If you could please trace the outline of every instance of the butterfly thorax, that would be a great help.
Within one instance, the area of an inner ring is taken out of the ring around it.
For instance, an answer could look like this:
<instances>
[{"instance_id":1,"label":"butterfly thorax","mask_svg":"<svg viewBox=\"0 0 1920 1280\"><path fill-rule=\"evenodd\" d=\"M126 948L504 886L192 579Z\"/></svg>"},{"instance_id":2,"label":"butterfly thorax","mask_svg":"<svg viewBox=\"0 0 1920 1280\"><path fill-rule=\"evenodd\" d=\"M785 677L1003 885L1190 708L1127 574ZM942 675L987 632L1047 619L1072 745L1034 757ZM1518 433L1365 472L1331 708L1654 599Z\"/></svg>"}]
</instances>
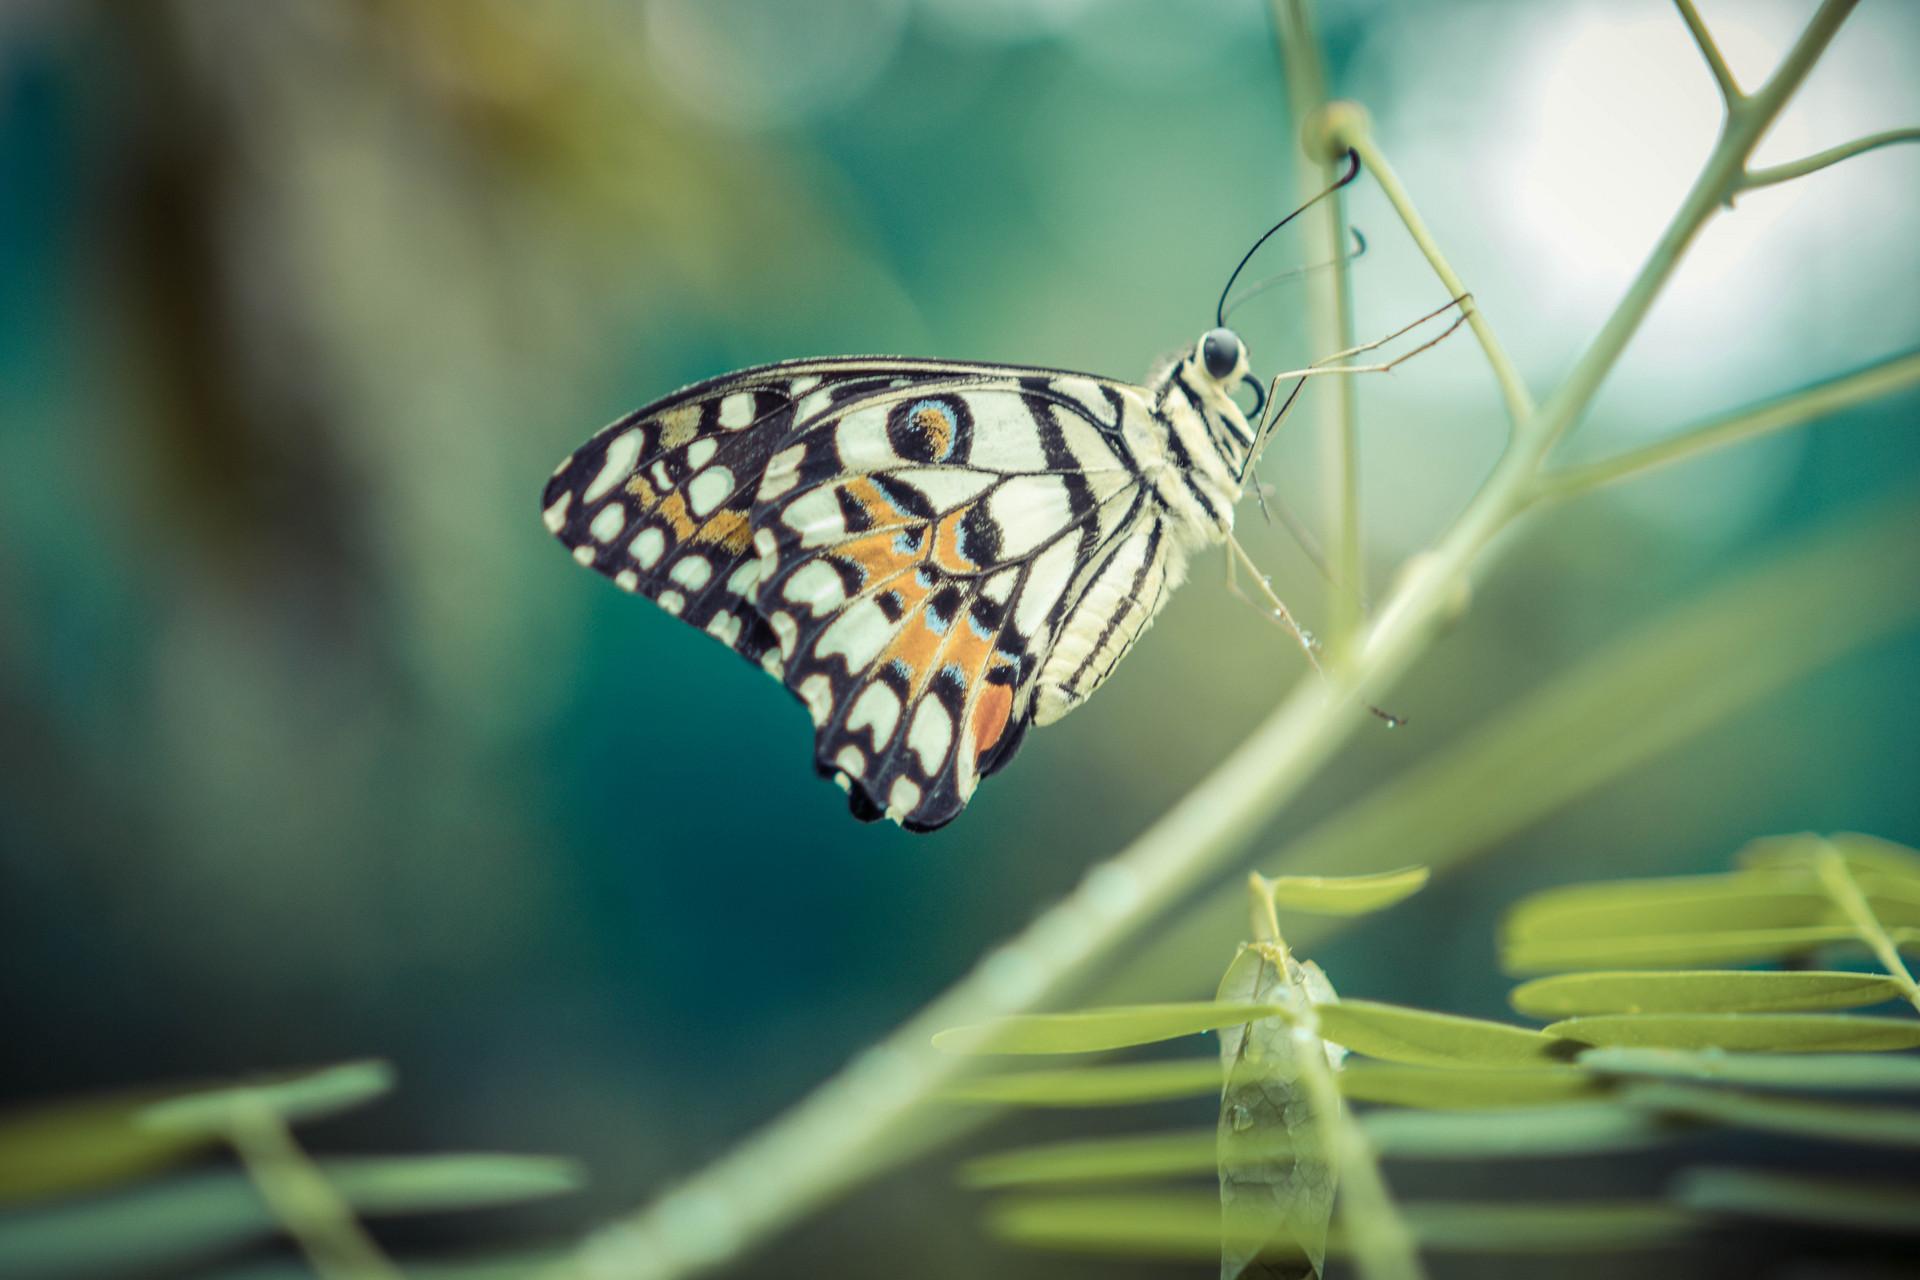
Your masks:
<instances>
[{"instance_id":1,"label":"butterfly thorax","mask_svg":"<svg viewBox=\"0 0 1920 1280\"><path fill-rule=\"evenodd\" d=\"M1188 356L1153 374L1146 386L1152 397L1146 414L1137 419L1129 415L1128 441L1155 495L1172 518L1171 525L1188 551L1223 541L1233 530L1233 510L1240 498L1252 432L1238 404Z\"/></svg>"}]
</instances>

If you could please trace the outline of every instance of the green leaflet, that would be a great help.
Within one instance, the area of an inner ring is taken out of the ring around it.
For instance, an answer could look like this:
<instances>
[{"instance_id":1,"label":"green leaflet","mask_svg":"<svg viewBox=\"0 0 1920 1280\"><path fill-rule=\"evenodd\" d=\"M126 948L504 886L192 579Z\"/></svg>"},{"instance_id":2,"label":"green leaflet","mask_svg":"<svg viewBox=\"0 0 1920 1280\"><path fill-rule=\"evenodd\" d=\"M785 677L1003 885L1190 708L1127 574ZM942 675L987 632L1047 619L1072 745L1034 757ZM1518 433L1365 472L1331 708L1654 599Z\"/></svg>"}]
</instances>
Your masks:
<instances>
[{"instance_id":1,"label":"green leaflet","mask_svg":"<svg viewBox=\"0 0 1920 1280\"><path fill-rule=\"evenodd\" d=\"M1430 870L1423 866L1412 866L1392 871L1339 877L1292 875L1260 880L1260 885L1277 909L1341 916L1358 915L1383 909L1404 899L1424 887L1430 877Z\"/></svg>"},{"instance_id":2,"label":"green leaflet","mask_svg":"<svg viewBox=\"0 0 1920 1280\"><path fill-rule=\"evenodd\" d=\"M1116 1007L1056 1014L1024 1015L943 1030L931 1039L937 1049L952 1054L1057 1054L1097 1052L1173 1039L1285 1013L1280 1006L1257 1003L1190 1002Z\"/></svg>"},{"instance_id":3,"label":"green leaflet","mask_svg":"<svg viewBox=\"0 0 1920 1280\"><path fill-rule=\"evenodd\" d=\"M1791 1011L1856 1007L1901 999L1901 984L1887 975L1831 971L1706 970L1671 972L1613 971L1581 973L1536 979L1516 987L1509 999L1520 1013L1546 1018L1580 1014L1714 1011L1719 1012Z\"/></svg>"},{"instance_id":4,"label":"green leaflet","mask_svg":"<svg viewBox=\"0 0 1920 1280\"><path fill-rule=\"evenodd\" d=\"M1437 1112L1406 1110L1370 1113L1361 1124L1382 1157L1400 1159L1482 1160L1584 1155L1644 1148L1662 1143L1671 1136L1671 1126L1661 1123L1656 1115L1632 1112L1609 1101L1526 1107L1514 1110Z\"/></svg>"},{"instance_id":5,"label":"green leaflet","mask_svg":"<svg viewBox=\"0 0 1920 1280\"><path fill-rule=\"evenodd\" d=\"M194 1092L145 1107L136 1120L140 1126L154 1132L220 1134L227 1129L235 1105L264 1106L291 1124L325 1117L358 1107L388 1092L393 1086L393 1070L384 1062L364 1060L297 1074L276 1075L249 1082Z\"/></svg>"},{"instance_id":6,"label":"green leaflet","mask_svg":"<svg viewBox=\"0 0 1920 1280\"><path fill-rule=\"evenodd\" d=\"M0 1215L0 1273L12 1280L96 1280L109 1275L146 1275L187 1266L273 1234L280 1229L250 1181L237 1171L185 1175L113 1195ZM489 1207L547 1197L577 1187L581 1180L572 1162L534 1157L475 1155L321 1160L320 1169L359 1213L394 1214Z\"/></svg>"},{"instance_id":7,"label":"green leaflet","mask_svg":"<svg viewBox=\"0 0 1920 1280\"><path fill-rule=\"evenodd\" d=\"M1547 1033L1590 1045L1789 1052L1874 1051L1920 1047L1920 1020L1828 1014L1707 1014L1626 1014L1577 1017L1553 1023L1546 1028Z\"/></svg>"},{"instance_id":8,"label":"green leaflet","mask_svg":"<svg viewBox=\"0 0 1920 1280\"><path fill-rule=\"evenodd\" d=\"M1738 1169L1709 1167L1682 1172L1671 1194L1679 1204L1705 1212L1802 1223L1816 1226L1912 1234L1920 1218L1920 1190L1859 1181L1827 1179Z\"/></svg>"},{"instance_id":9,"label":"green leaflet","mask_svg":"<svg viewBox=\"0 0 1920 1280\"><path fill-rule=\"evenodd\" d=\"M1437 1109L1511 1107L1561 1102L1603 1094L1608 1086L1590 1072L1568 1065L1497 1069L1423 1066L1351 1059L1337 1077L1343 1095L1352 1100Z\"/></svg>"},{"instance_id":10,"label":"green leaflet","mask_svg":"<svg viewBox=\"0 0 1920 1280\"><path fill-rule=\"evenodd\" d=\"M1920 1111L1904 1108L1801 1100L1787 1097L1671 1083L1649 1083L1632 1086L1623 1095L1628 1104L1651 1112L1675 1115L1736 1127L1835 1142L1920 1149Z\"/></svg>"},{"instance_id":11,"label":"green leaflet","mask_svg":"<svg viewBox=\"0 0 1920 1280\"><path fill-rule=\"evenodd\" d=\"M1400 1206L1423 1251L1506 1254L1550 1254L1627 1251L1668 1246L1680 1241L1700 1226L1700 1217L1690 1210L1658 1202L1559 1201L1537 1205L1415 1200ZM1098 1254L1208 1260L1221 1245L1219 1208L1210 1195L1171 1192L1158 1194L1023 1197L997 1202L988 1213L989 1228L1002 1237L1025 1245ZM1351 1252L1337 1229L1329 1235L1329 1252L1344 1255Z\"/></svg>"},{"instance_id":12,"label":"green leaflet","mask_svg":"<svg viewBox=\"0 0 1920 1280\"><path fill-rule=\"evenodd\" d=\"M1589 1049L1579 1054L1578 1063L1600 1074L1691 1080L1710 1080L1751 1087L1819 1091L1859 1091L1882 1092L1920 1091L1920 1057L1890 1054L1819 1053L1815 1054L1698 1052L1667 1049L1617 1047Z\"/></svg>"},{"instance_id":13,"label":"green leaflet","mask_svg":"<svg viewBox=\"0 0 1920 1280\"><path fill-rule=\"evenodd\" d=\"M1777 962L1827 946L1843 945L1852 950L1864 950L1855 930L1848 923L1779 929L1741 930L1683 935L1585 939L1526 939L1507 943L1501 954L1502 966L1511 974L1585 969L1652 967L1682 968L1713 965ZM1897 943L1908 947L1920 938L1920 931L1905 927L1891 931Z\"/></svg>"},{"instance_id":14,"label":"green leaflet","mask_svg":"<svg viewBox=\"0 0 1920 1280\"><path fill-rule=\"evenodd\" d=\"M946 1100L1041 1107L1095 1107L1133 1104L1218 1094L1222 1085L1222 1071L1217 1061L1211 1058L1066 1068L1052 1070L986 1075L954 1082L942 1093Z\"/></svg>"},{"instance_id":15,"label":"green leaflet","mask_svg":"<svg viewBox=\"0 0 1920 1280\"><path fill-rule=\"evenodd\" d=\"M1317 1009L1325 1038L1359 1053L1394 1062L1435 1066L1523 1067L1543 1065L1563 1060L1573 1050L1556 1042L1552 1035L1506 1024L1369 1001L1341 1001Z\"/></svg>"},{"instance_id":16,"label":"green leaflet","mask_svg":"<svg viewBox=\"0 0 1920 1280\"><path fill-rule=\"evenodd\" d=\"M1255 1164L1283 1157L1291 1158L1299 1152L1291 1134L1279 1133L1243 1140L1224 1152L1215 1130L1205 1129L1045 1144L1001 1152L971 1160L961 1168L961 1181L977 1188L995 1188L1048 1183L1132 1180L1214 1173L1224 1161Z\"/></svg>"}]
</instances>

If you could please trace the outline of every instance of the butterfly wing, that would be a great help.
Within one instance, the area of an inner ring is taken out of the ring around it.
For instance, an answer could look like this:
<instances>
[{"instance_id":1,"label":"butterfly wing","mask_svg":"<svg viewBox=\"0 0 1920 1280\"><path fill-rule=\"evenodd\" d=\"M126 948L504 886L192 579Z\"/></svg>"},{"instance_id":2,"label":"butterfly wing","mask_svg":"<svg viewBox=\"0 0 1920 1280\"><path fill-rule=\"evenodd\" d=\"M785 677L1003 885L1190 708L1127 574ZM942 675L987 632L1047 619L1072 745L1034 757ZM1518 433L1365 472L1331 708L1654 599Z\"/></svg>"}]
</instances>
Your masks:
<instances>
[{"instance_id":1,"label":"butterfly wing","mask_svg":"<svg viewBox=\"0 0 1920 1280\"><path fill-rule=\"evenodd\" d=\"M772 636L751 605L757 563L751 549L751 500L769 459L797 421L896 383L952 376L945 362L836 359L761 366L686 387L607 426L561 464L546 486L541 503L547 528L571 549L576 561L607 576L623 589L643 595L757 663L772 646Z\"/></svg>"},{"instance_id":2,"label":"butterfly wing","mask_svg":"<svg viewBox=\"0 0 1920 1280\"><path fill-rule=\"evenodd\" d=\"M548 523L582 560L762 663L806 704L816 726L815 767L847 788L855 815L930 831L957 816L980 779L1008 762L1030 724L1058 718L1104 678L1171 585L1166 531L1119 430L1123 414L1145 402L1140 388L1051 371L937 362L844 360L769 366L689 389L610 426L559 470L547 492Z\"/></svg>"}]
</instances>

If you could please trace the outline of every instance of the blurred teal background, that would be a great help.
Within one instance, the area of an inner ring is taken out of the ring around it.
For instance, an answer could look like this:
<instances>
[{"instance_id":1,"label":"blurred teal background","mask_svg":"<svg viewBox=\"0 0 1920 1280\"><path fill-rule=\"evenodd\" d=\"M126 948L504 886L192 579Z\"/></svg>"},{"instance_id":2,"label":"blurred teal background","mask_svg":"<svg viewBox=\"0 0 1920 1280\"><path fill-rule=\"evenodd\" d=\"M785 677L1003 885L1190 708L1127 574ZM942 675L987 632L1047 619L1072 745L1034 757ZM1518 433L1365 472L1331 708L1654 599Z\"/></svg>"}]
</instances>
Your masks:
<instances>
[{"instance_id":1,"label":"blurred teal background","mask_svg":"<svg viewBox=\"0 0 1920 1280\"><path fill-rule=\"evenodd\" d=\"M1098 699L1029 743L952 827L929 837L855 824L810 768L802 708L718 645L574 567L538 524L535 499L551 466L602 423L681 384L741 365L806 354L896 352L1067 366L1129 378L1205 329L1226 270L1297 191L1268 12L1257 0L880 0L181 2L0 7L0 986L5 1012L0 1101L370 1054L396 1062L402 1093L370 1117L317 1132L334 1149L500 1148L580 1155L593 1192L517 1222L446 1223L429 1244L579 1228L705 1161L926 1000L1184 793L1303 672L1283 639L1230 597L1209 560ZM1712 140L1718 101L1669 5L1347 2L1320 13L1336 91L1365 101L1417 201L1538 393L1563 374L1624 287ZM1489 1015L1503 1010L1491 929L1520 890L1565 879L1714 868L1751 835L1844 827L1920 842L1919 644L1912 635L1858 653L1541 825L1319 956L1342 991ZM1270 834L1265 849L1424 756L1597 646L1848 512L1914 499L1920 452L1911 393L1551 512L1528 529L1459 626L1391 697L1409 731L1364 734ZM1920 343L1920 150L1896 147L1749 198L1708 230L1575 441L1591 457ZM1376 584L1463 504L1503 438L1496 388L1466 336L1361 389L1369 553ZM891 1178L762 1256L742 1273L980 1275L1104 1273L991 1245L939 1160ZM1866 4L1760 154L1767 163L1920 118L1920 9ZM1373 246L1354 278L1361 335L1385 333L1446 299L1364 179L1349 204ZM1810 5L1703 4L1749 85L1771 65ZM1262 370L1307 360L1298 290L1276 289L1235 317ZM1303 619L1326 614L1318 573L1249 503L1241 527ZM1280 502L1316 521L1315 444L1302 419L1263 465ZM1209 992L1236 939L1193 958L1192 995ZM1283 236L1258 271L1302 261Z\"/></svg>"}]
</instances>

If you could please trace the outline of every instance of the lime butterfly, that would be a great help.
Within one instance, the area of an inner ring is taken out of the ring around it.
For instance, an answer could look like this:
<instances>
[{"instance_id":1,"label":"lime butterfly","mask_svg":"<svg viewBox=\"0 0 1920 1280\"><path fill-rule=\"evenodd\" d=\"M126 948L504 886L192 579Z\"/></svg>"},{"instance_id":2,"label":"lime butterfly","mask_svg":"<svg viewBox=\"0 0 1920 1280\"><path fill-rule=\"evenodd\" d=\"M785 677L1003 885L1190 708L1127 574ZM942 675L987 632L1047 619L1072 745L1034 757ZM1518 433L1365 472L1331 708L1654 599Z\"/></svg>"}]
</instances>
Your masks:
<instances>
[{"instance_id":1,"label":"lime butterfly","mask_svg":"<svg viewBox=\"0 0 1920 1280\"><path fill-rule=\"evenodd\" d=\"M808 709L815 727L815 769L847 790L854 815L928 832L956 818L982 778L1007 765L1030 728L1056 722L1095 692L1151 623L1198 550L1230 539L1235 508L1264 438L1260 411L1269 397L1250 372L1244 343L1224 323L1225 293L1213 328L1138 384L1054 369L903 357L842 357L782 362L734 372L685 388L613 422L560 465L543 492L544 522L580 562L716 638L781 681ZM1249 383L1258 403L1244 412L1232 395Z\"/></svg>"}]
</instances>

